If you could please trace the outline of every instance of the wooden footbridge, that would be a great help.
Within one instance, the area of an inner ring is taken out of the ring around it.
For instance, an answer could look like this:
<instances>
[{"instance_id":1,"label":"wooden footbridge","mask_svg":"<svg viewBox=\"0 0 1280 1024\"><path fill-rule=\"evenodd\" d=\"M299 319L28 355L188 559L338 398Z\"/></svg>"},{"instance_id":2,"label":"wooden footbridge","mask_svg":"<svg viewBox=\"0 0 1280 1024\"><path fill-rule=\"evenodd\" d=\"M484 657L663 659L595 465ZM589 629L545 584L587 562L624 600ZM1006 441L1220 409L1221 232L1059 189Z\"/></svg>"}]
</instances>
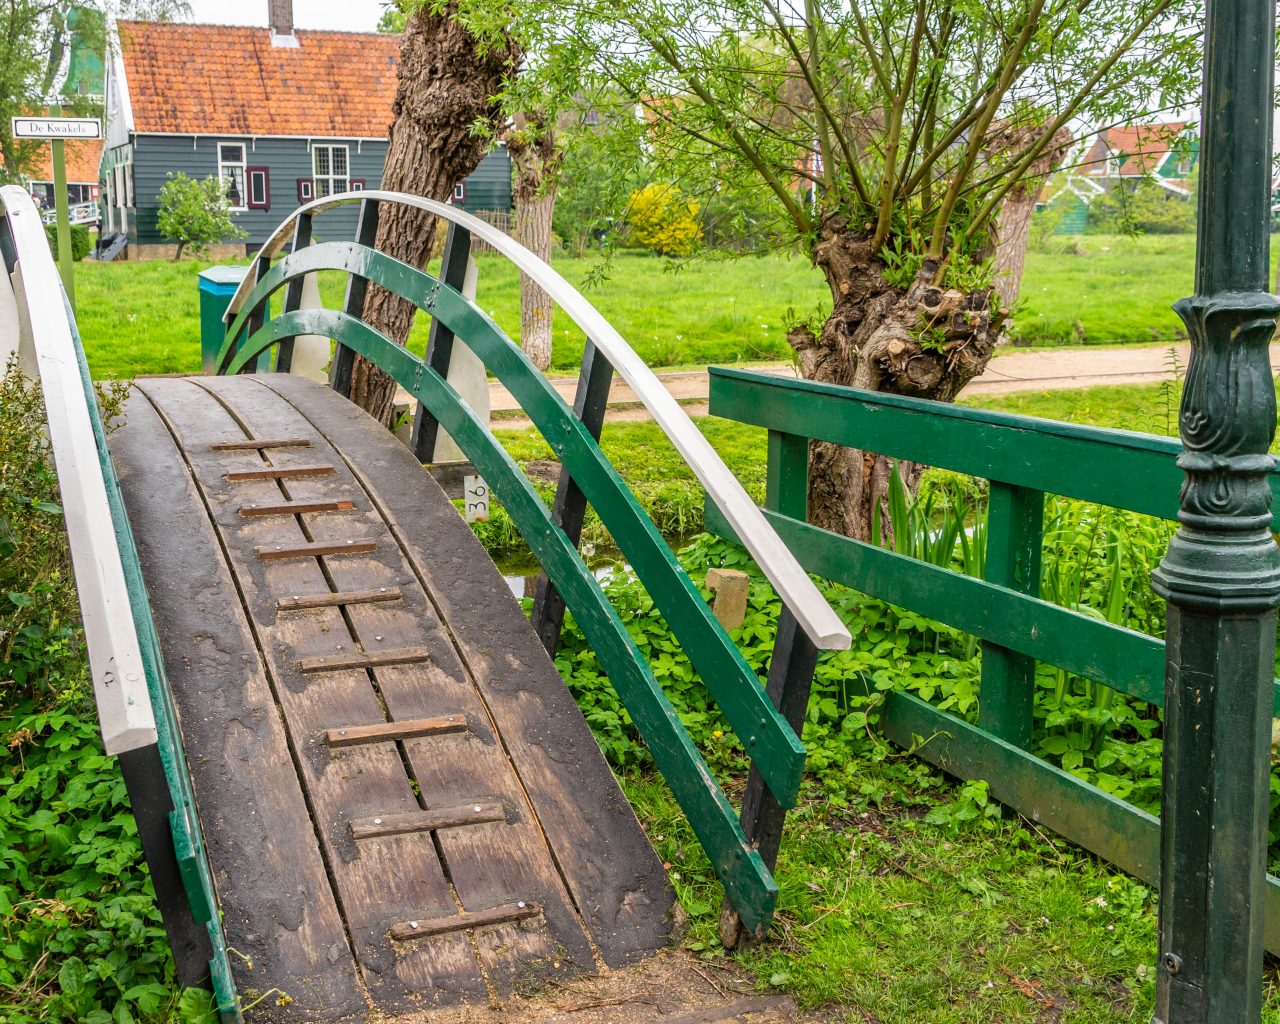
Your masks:
<instances>
[{"instance_id":1,"label":"wooden footbridge","mask_svg":"<svg viewBox=\"0 0 1280 1024\"><path fill-rule=\"evenodd\" d=\"M817 649L848 646L849 635L785 546L674 401L610 326L551 269L500 233L450 206L377 191L330 198L303 208L265 245L231 306L217 376L137 380L109 437L99 417L72 315L66 312L37 211L20 188L4 188L1 245L14 290L4 292L19 358L44 388L106 749L120 757L180 974L185 984L211 983L228 1021L257 999L254 1018L337 1020L498 998L530 985L634 962L667 945L674 897L664 872L550 658L566 606L586 633L727 888L730 927L761 933L778 895L772 871L784 808L794 803L805 761L795 718L774 707L781 686L806 693ZM788 606L767 693L595 442L614 369L639 393L767 571ZM576 548L585 503L593 504L668 620L757 765L744 814L732 808ZM591 337L577 403L572 409L464 292L473 231L534 276ZM500 497L547 571L532 624L437 481L421 467L443 429ZM448 381L453 351L464 347L510 389L559 455L566 474L551 510ZM441 281L372 249L378 211L389 203L419 206L451 223ZM412 451L344 397L356 352L385 368L419 403ZM369 281L407 298L433 317L428 359L421 361L359 320ZM299 308L306 275L339 269L350 276L344 311ZM361 210L357 241L311 242L314 218L355 202ZM287 373L305 345L338 343L326 383ZM284 292L283 312L267 316L274 293Z\"/></svg>"}]
</instances>

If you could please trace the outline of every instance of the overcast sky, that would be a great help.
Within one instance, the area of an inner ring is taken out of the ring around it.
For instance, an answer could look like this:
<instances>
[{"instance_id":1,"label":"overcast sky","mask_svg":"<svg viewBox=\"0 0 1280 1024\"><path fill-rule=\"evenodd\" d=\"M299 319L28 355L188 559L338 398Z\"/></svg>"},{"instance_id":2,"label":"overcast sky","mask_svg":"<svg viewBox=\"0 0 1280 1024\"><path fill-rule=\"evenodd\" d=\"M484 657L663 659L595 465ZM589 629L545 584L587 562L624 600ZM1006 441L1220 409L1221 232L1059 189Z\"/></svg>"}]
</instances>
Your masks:
<instances>
[{"instance_id":1,"label":"overcast sky","mask_svg":"<svg viewBox=\"0 0 1280 1024\"><path fill-rule=\"evenodd\" d=\"M328 29L354 31L374 31L384 6L379 0L293 0L295 25L300 28ZM190 20L203 23L247 25L267 25L268 0L189 0L192 13Z\"/></svg>"}]
</instances>

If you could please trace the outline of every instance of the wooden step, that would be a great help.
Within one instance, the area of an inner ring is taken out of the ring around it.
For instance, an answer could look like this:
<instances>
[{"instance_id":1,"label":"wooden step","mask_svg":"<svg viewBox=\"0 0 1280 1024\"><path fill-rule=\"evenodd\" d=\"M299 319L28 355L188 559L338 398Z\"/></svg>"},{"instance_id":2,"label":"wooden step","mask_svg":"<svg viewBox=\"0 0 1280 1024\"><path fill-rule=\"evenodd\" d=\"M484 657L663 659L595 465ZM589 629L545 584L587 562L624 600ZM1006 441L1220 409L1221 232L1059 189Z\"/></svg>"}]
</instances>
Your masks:
<instances>
[{"instance_id":1,"label":"wooden step","mask_svg":"<svg viewBox=\"0 0 1280 1024\"><path fill-rule=\"evenodd\" d=\"M331 747L344 747L368 743L399 740L434 735L440 735L466 731L467 727L466 717L462 714L445 715L361 726L352 726L328 729L325 733L326 742Z\"/></svg>"},{"instance_id":2,"label":"wooden step","mask_svg":"<svg viewBox=\"0 0 1280 1024\"><path fill-rule=\"evenodd\" d=\"M505 821L506 813L503 804L490 802L396 814L353 820L350 824L352 838L362 840L420 832L428 832L442 829Z\"/></svg>"},{"instance_id":3,"label":"wooden step","mask_svg":"<svg viewBox=\"0 0 1280 1024\"><path fill-rule=\"evenodd\" d=\"M255 555L262 560L278 560L296 558L372 553L377 550L377 542L372 540L349 540L334 542L315 542L293 545L259 546L255 548Z\"/></svg>"},{"instance_id":4,"label":"wooden step","mask_svg":"<svg viewBox=\"0 0 1280 1024\"><path fill-rule=\"evenodd\" d=\"M457 916L411 921L393 926L390 930L390 938L399 941L408 941L438 935L524 920L541 914L541 907L536 903L520 901L512 904L473 913L462 912Z\"/></svg>"},{"instance_id":5,"label":"wooden step","mask_svg":"<svg viewBox=\"0 0 1280 1024\"><path fill-rule=\"evenodd\" d=\"M299 500L287 501L273 504L249 505L241 507L238 513L243 517L252 517L301 514L308 513L349 511L353 509L353 502L349 500L320 500L314 501Z\"/></svg>"},{"instance_id":6,"label":"wooden step","mask_svg":"<svg viewBox=\"0 0 1280 1024\"><path fill-rule=\"evenodd\" d=\"M359 652L301 659L297 663L299 670L303 672L321 672L409 664L430 661L428 649L421 647L407 647L375 652Z\"/></svg>"},{"instance_id":7,"label":"wooden step","mask_svg":"<svg viewBox=\"0 0 1280 1024\"><path fill-rule=\"evenodd\" d=\"M308 465L295 467L265 467L261 469L227 472L223 477L229 482L240 482L279 479L290 479L333 475L336 469L331 465Z\"/></svg>"},{"instance_id":8,"label":"wooden step","mask_svg":"<svg viewBox=\"0 0 1280 1024\"><path fill-rule=\"evenodd\" d=\"M288 610L311 609L395 601L402 599L402 593L399 587L392 586L383 588L355 591L344 591L306 595L295 595L277 600L277 609L281 611Z\"/></svg>"}]
</instances>

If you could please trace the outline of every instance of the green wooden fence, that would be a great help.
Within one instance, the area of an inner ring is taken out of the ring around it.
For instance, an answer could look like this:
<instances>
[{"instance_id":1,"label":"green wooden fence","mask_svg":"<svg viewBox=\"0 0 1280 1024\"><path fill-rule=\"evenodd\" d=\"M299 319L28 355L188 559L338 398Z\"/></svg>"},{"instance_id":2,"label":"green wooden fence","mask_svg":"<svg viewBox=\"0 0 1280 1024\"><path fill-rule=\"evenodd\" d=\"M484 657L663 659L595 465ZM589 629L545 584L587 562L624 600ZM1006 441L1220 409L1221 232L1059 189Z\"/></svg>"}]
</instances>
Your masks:
<instances>
[{"instance_id":1,"label":"green wooden fence","mask_svg":"<svg viewBox=\"0 0 1280 1024\"><path fill-rule=\"evenodd\" d=\"M736 370L711 369L710 413L769 429L766 517L810 572L975 635L983 641L979 725L971 724L906 693L888 693L879 724L888 737L957 777L986 780L995 798L1153 885L1160 882L1160 820L1030 753L1035 664L1043 661L1161 707L1164 701L1165 653L1163 641L1044 601L1038 595L1044 494L1049 493L1174 520L1183 473L1176 463L1182 445L1170 438L1045 421ZM805 521L809 440L827 441L990 480L985 580L973 578L812 526ZM1280 953L1280 880L1267 876L1266 945ZM1280 532L1280 472L1271 473L1273 530ZM707 530L733 536L712 504L706 504ZM1274 713L1280 717L1280 681L1273 692Z\"/></svg>"}]
</instances>

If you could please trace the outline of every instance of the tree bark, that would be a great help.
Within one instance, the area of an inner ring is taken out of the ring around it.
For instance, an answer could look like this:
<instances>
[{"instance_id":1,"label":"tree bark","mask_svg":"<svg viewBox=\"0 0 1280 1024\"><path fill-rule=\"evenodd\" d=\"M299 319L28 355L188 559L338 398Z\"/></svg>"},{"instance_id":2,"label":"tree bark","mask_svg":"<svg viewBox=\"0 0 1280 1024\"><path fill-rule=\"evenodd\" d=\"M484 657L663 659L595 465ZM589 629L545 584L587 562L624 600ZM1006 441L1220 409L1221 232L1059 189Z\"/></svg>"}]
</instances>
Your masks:
<instances>
[{"instance_id":1,"label":"tree bark","mask_svg":"<svg viewBox=\"0 0 1280 1024\"><path fill-rule=\"evenodd\" d=\"M487 139L472 130L477 121L500 117L499 96L505 75L515 66L515 46L478 48L475 38L455 20L452 4L439 13L424 5L409 18L401 46L394 114L381 188L410 193L445 202L452 196L455 184L474 171L486 151ZM424 268L431 257L437 218L416 209L386 204L380 212L376 248L414 267ZM384 424L390 424L396 385L390 376L359 356L352 371L351 399ZM416 309L412 304L376 286L370 286L362 319L401 345L406 342Z\"/></svg>"},{"instance_id":2,"label":"tree bark","mask_svg":"<svg viewBox=\"0 0 1280 1024\"><path fill-rule=\"evenodd\" d=\"M516 171L514 187L515 239L546 262L550 257L554 203L564 154L556 144L555 130L543 113L536 111L516 118L514 128L508 137L508 148ZM522 273L520 277L521 329L520 341L522 349L539 369L545 371L551 365L554 307L549 297L532 279Z\"/></svg>"},{"instance_id":3,"label":"tree bark","mask_svg":"<svg viewBox=\"0 0 1280 1024\"><path fill-rule=\"evenodd\" d=\"M881 392L949 402L986 366L1000 334L1005 314L989 288L966 293L934 285L940 267L928 261L905 292L884 280L885 267L868 238L851 230L842 218L833 215L822 224L813 255L814 263L824 272L834 300L833 310L817 336L806 326L794 327L787 338L799 358L801 373L807 379ZM810 452L809 520L818 526L864 540L871 538L872 516L880 512L882 537L893 538L884 500L894 461L874 453L814 441ZM899 467L904 483L913 490L924 467L904 462Z\"/></svg>"}]
</instances>

